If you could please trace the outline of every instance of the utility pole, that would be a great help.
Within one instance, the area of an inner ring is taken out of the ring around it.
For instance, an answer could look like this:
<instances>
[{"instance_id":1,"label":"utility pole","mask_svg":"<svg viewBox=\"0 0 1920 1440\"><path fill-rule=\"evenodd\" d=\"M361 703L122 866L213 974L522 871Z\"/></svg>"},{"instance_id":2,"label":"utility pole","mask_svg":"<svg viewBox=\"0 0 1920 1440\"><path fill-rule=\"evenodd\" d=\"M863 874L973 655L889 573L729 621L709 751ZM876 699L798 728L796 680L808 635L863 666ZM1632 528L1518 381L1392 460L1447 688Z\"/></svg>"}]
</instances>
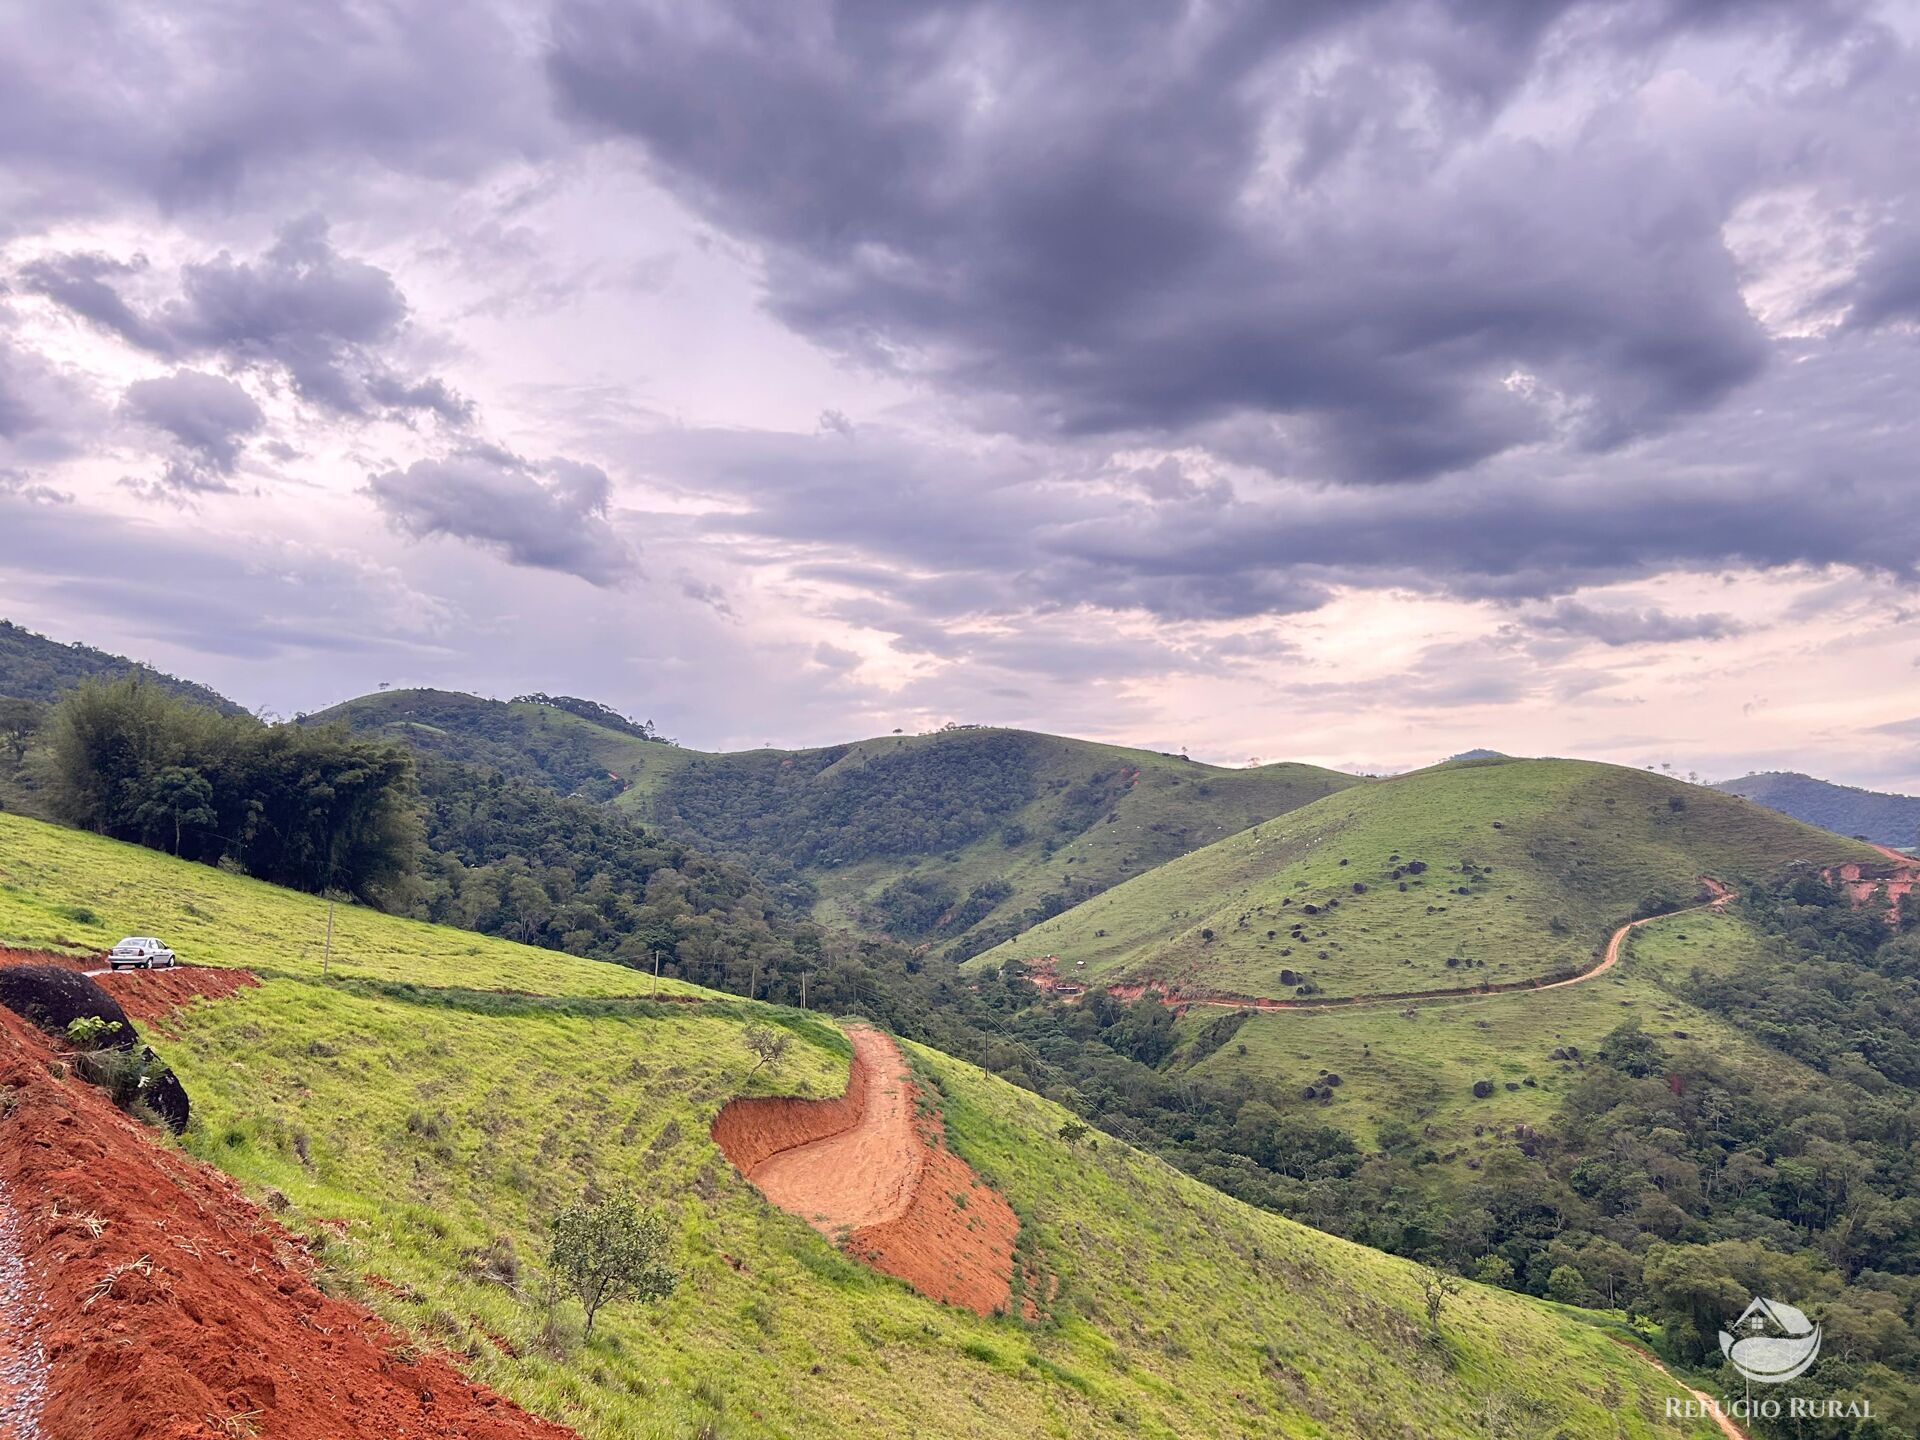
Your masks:
<instances>
[{"instance_id":1,"label":"utility pole","mask_svg":"<svg viewBox=\"0 0 1920 1440\"><path fill-rule=\"evenodd\" d=\"M652 998L657 1000L660 963L660 950L657 946L653 948L654 965L653 970L653 987Z\"/></svg>"},{"instance_id":2,"label":"utility pole","mask_svg":"<svg viewBox=\"0 0 1920 1440\"><path fill-rule=\"evenodd\" d=\"M802 987L802 1002L803 1010L808 1008L807 991L809 972L803 972L801 977Z\"/></svg>"},{"instance_id":3,"label":"utility pole","mask_svg":"<svg viewBox=\"0 0 1920 1440\"><path fill-rule=\"evenodd\" d=\"M327 980L330 967L331 940L333 931L334 907L334 899L330 890L328 896L327 918L325 948L323 955L323 981Z\"/></svg>"}]
</instances>

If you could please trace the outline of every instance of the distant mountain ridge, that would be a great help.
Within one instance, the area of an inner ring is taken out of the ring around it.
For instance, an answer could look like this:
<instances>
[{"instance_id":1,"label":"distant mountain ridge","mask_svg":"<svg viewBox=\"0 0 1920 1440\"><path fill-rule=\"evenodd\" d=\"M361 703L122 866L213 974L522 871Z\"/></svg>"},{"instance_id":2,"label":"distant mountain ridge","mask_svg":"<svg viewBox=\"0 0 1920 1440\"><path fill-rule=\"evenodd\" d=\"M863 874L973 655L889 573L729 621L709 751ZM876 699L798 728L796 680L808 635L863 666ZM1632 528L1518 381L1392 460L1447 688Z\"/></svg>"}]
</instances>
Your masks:
<instances>
[{"instance_id":1,"label":"distant mountain ridge","mask_svg":"<svg viewBox=\"0 0 1920 1440\"><path fill-rule=\"evenodd\" d=\"M206 686L168 674L131 659L78 643L61 643L0 618L0 696L52 704L67 690L89 679L113 679L137 669L162 688L225 714L247 714L246 708Z\"/></svg>"},{"instance_id":2,"label":"distant mountain ridge","mask_svg":"<svg viewBox=\"0 0 1920 1440\"><path fill-rule=\"evenodd\" d=\"M1879 844L1911 849L1920 839L1920 798L1836 784L1797 772L1762 772L1714 784L1713 788L1749 799L1808 823L1847 836L1860 836Z\"/></svg>"},{"instance_id":3,"label":"distant mountain ridge","mask_svg":"<svg viewBox=\"0 0 1920 1440\"><path fill-rule=\"evenodd\" d=\"M918 945L942 947L953 959L978 952L1127 878L1302 804L1368 781L1316 766L1283 763L1230 770L1158 752L996 727L953 726L925 735L894 734L814 749L711 753L662 742L647 727L611 728L594 707L531 696L510 704L453 692L409 689L359 697L307 718L314 722L338 720L449 758L476 761L563 792L613 802L622 812L670 836L744 863L795 906L826 922L849 922Z\"/></svg>"}]
</instances>

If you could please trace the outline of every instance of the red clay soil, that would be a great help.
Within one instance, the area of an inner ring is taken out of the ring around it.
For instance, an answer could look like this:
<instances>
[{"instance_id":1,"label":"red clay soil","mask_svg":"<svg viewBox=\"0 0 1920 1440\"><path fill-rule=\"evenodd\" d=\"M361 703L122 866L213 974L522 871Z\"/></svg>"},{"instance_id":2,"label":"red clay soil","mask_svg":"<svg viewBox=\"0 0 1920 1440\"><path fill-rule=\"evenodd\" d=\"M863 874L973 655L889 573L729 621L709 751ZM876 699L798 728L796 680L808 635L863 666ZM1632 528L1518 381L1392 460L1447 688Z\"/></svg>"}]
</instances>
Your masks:
<instances>
[{"instance_id":1,"label":"red clay soil","mask_svg":"<svg viewBox=\"0 0 1920 1440\"><path fill-rule=\"evenodd\" d=\"M179 966L157 971L122 971L96 975L95 979L135 1020L158 1021L197 998L221 999L259 983L246 969Z\"/></svg>"},{"instance_id":2,"label":"red clay soil","mask_svg":"<svg viewBox=\"0 0 1920 1440\"><path fill-rule=\"evenodd\" d=\"M1886 858L1886 863L1864 862L1849 862L1826 872L1828 880L1842 889L1856 908L1878 905L1877 894L1884 888L1886 895L1885 906L1897 916L1904 898L1912 895L1920 882L1920 860L1887 846L1873 845Z\"/></svg>"},{"instance_id":3,"label":"red clay soil","mask_svg":"<svg viewBox=\"0 0 1920 1440\"><path fill-rule=\"evenodd\" d=\"M945 1145L937 1113L919 1113L918 1091L892 1038L866 1026L849 1026L854 1053L846 1092L830 1100L743 1098L728 1103L713 1121L712 1136L725 1154L770 1202L796 1215L875 1269L904 1280L930 1298L990 1315L1009 1307L1019 1221L1006 1201Z\"/></svg>"},{"instance_id":4,"label":"red clay soil","mask_svg":"<svg viewBox=\"0 0 1920 1440\"><path fill-rule=\"evenodd\" d=\"M322 1294L312 1282L306 1251L223 1176L160 1146L89 1084L53 1073L64 1069L39 1031L0 1011L0 1193L11 1200L11 1226L32 1300L20 1309L47 1365L44 1402L19 1432L52 1440L208 1440L257 1435L263 1440L446 1440L563 1440L574 1432L538 1419L467 1381L441 1356L417 1354L368 1310Z\"/></svg>"},{"instance_id":5,"label":"red clay soil","mask_svg":"<svg viewBox=\"0 0 1920 1440\"><path fill-rule=\"evenodd\" d=\"M99 957L80 957L58 953L0 946L0 966L24 964L49 965L75 970L84 973L98 968L103 962Z\"/></svg>"},{"instance_id":6,"label":"red clay soil","mask_svg":"<svg viewBox=\"0 0 1920 1440\"><path fill-rule=\"evenodd\" d=\"M1123 983L1104 987L1107 995L1132 1003L1148 993L1175 1010L1196 1006L1265 1010L1312 1010L1398 1003L1465 999L1497 994L1545 990L1583 983L1615 967L1627 936L1639 926L1695 909L1721 909L1735 897L1731 888L1720 881L1703 876L1701 883L1711 897L1700 904L1628 922L1613 931L1599 961L1584 971L1517 981L1491 982L1476 986L1286 1000L1239 995L1228 992L1194 992L1156 981ZM1058 980L1056 956L1029 963L1028 979L1042 990L1069 999L1085 994L1087 988Z\"/></svg>"}]
</instances>

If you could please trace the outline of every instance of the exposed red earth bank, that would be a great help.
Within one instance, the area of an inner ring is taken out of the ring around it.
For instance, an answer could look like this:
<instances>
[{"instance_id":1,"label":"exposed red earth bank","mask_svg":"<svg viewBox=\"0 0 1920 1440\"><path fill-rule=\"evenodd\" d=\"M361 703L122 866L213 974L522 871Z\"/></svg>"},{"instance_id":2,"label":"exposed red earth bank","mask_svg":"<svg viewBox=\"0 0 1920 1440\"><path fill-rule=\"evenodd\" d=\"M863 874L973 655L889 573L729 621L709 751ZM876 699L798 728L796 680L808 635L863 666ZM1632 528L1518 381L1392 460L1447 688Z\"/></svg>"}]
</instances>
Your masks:
<instances>
[{"instance_id":1,"label":"exposed red earth bank","mask_svg":"<svg viewBox=\"0 0 1920 1440\"><path fill-rule=\"evenodd\" d=\"M1886 895L1885 905L1897 916L1904 900L1913 894L1920 881L1920 861L1888 846L1874 845L1875 849L1887 858L1885 862L1849 862L1828 871L1828 879L1842 889L1856 908L1865 908L1879 904L1878 893L1884 888Z\"/></svg>"},{"instance_id":2,"label":"exposed red earth bank","mask_svg":"<svg viewBox=\"0 0 1920 1440\"><path fill-rule=\"evenodd\" d=\"M1 1256L0 1373L22 1380L0 1383L0 1429L12 1440L217 1440L251 1434L265 1440L567 1440L574 1432L535 1417L463 1378L445 1357L418 1351L365 1308L321 1293L306 1248L219 1173L168 1148L67 1068L50 1039L9 1011L0 1010L0 1243L12 1251L19 1284L9 1289ZM250 984L242 972L182 971L112 977L115 994L132 1014L152 1017L202 989L211 974Z\"/></svg>"},{"instance_id":3,"label":"exposed red earth bank","mask_svg":"<svg viewBox=\"0 0 1920 1440\"><path fill-rule=\"evenodd\" d=\"M714 1119L711 1136L736 1167L772 1203L800 1217L855 1257L935 1300L990 1314L1010 1308L1019 1221L1006 1200L945 1145L938 1114L921 1108L919 1092L893 1039L867 1026L846 1027L854 1052L846 1091L832 1099L742 1098L729 1102Z\"/></svg>"}]
</instances>

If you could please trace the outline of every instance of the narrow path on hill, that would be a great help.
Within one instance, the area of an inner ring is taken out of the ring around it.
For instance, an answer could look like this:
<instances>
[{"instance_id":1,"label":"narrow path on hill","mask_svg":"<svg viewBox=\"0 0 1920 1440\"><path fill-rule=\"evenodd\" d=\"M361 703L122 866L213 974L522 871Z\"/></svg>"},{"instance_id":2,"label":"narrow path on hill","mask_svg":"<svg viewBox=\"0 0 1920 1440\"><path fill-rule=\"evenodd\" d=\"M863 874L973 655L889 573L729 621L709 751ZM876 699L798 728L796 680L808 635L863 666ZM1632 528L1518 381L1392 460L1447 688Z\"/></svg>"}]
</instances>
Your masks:
<instances>
[{"instance_id":1,"label":"narrow path on hill","mask_svg":"<svg viewBox=\"0 0 1920 1440\"><path fill-rule=\"evenodd\" d=\"M1694 1399L1705 1404L1711 1417L1728 1440L1751 1440L1745 1431L1725 1412L1708 1392L1694 1389L1676 1376L1651 1352L1638 1345L1620 1339L1621 1344L1643 1359Z\"/></svg>"},{"instance_id":2,"label":"narrow path on hill","mask_svg":"<svg viewBox=\"0 0 1920 1440\"><path fill-rule=\"evenodd\" d=\"M1156 993L1167 1005L1266 1010L1310 1010L1471 999L1503 994L1542 991L1584 983L1608 971L1619 962L1627 936L1639 926L1700 910L1724 908L1734 897L1731 887L1717 880L1703 877L1702 881L1713 897L1702 903L1627 922L1614 930L1599 961L1583 972L1557 980L1500 982L1476 986L1350 996L1289 1000L1164 990L1148 984L1144 993ZM1115 986L1109 992L1116 992L1123 987Z\"/></svg>"},{"instance_id":3,"label":"narrow path on hill","mask_svg":"<svg viewBox=\"0 0 1920 1440\"><path fill-rule=\"evenodd\" d=\"M0 1440L40 1440L39 1419L46 1391L47 1367L45 1355L30 1329L31 1290L19 1246L15 1215L9 1191L0 1183Z\"/></svg>"},{"instance_id":4,"label":"narrow path on hill","mask_svg":"<svg viewBox=\"0 0 1920 1440\"><path fill-rule=\"evenodd\" d=\"M776 1152L747 1171L747 1176L773 1204L801 1216L825 1234L884 1223L900 1217L910 1207L924 1166L926 1148L915 1134L913 1097L904 1060L891 1037L866 1026L847 1027L857 1062L865 1068L865 1098L851 1127L814 1141Z\"/></svg>"}]
</instances>

